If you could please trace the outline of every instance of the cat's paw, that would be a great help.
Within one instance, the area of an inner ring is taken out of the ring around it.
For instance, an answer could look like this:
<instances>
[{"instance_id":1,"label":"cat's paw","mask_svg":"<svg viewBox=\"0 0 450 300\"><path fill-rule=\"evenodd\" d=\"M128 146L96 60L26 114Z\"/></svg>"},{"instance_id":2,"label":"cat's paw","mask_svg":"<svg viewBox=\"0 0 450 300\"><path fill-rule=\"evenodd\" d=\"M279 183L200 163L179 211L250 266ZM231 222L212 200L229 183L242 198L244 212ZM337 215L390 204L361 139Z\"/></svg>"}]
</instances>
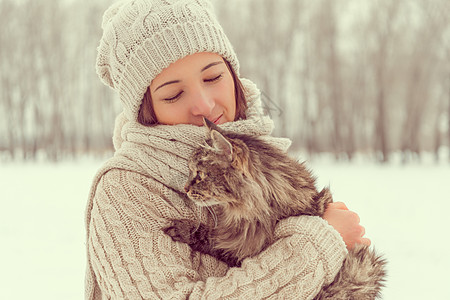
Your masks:
<instances>
[{"instance_id":1,"label":"cat's paw","mask_svg":"<svg viewBox=\"0 0 450 300\"><path fill-rule=\"evenodd\" d=\"M170 236L173 240L191 245L197 243L197 237L196 232L199 228L199 224L187 219L180 220L172 220L170 226L163 229L164 233Z\"/></svg>"}]
</instances>

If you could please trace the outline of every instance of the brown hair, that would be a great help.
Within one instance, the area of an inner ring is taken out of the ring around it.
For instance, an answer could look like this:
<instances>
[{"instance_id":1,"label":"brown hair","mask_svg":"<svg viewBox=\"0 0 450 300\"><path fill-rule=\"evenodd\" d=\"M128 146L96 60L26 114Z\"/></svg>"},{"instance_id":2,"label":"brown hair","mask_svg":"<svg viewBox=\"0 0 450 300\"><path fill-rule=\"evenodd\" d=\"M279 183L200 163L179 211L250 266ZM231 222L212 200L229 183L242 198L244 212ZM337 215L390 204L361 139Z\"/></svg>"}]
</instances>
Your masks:
<instances>
[{"instance_id":1,"label":"brown hair","mask_svg":"<svg viewBox=\"0 0 450 300\"><path fill-rule=\"evenodd\" d=\"M232 76L234 83L235 90L236 110L235 121L241 119L246 119L247 102L245 96L242 83L236 75L233 69L228 61L224 59L225 62ZM150 89L150 86L149 86L143 97L140 109L139 109L137 121L144 126L148 126L157 125L158 123L153 107Z\"/></svg>"}]
</instances>

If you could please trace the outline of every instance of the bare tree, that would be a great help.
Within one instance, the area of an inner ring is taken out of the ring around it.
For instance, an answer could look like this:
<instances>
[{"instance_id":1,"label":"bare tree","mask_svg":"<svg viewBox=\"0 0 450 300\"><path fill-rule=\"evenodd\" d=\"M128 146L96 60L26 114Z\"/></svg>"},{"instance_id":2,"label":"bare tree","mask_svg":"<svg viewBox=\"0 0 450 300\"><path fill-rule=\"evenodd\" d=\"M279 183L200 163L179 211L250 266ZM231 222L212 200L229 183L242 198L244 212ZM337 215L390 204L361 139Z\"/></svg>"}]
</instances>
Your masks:
<instances>
[{"instance_id":1,"label":"bare tree","mask_svg":"<svg viewBox=\"0 0 450 300\"><path fill-rule=\"evenodd\" d=\"M389 117L387 103L390 83L393 79L390 75L390 69L392 45L396 37L394 30L394 26L399 14L399 9L402 1L379 0L373 3L372 12L372 19L370 25L372 36L374 78L375 100L375 136L374 145L375 149L378 153L378 160L381 162L387 162L389 159L388 155L389 151L389 140L388 125L391 121Z\"/></svg>"},{"instance_id":2,"label":"bare tree","mask_svg":"<svg viewBox=\"0 0 450 300\"><path fill-rule=\"evenodd\" d=\"M443 145L450 145L450 27L448 21L450 2L446 0L421 1L383 0L366 1L348 0L336 1L270 0L213 0L220 19L240 59L242 76L253 79L263 92L266 109L275 120L276 134L293 138L296 149L304 149L310 153L331 152L339 159L350 159L358 152L377 154L378 161L387 162L391 151L402 151L406 160L407 154L438 150ZM106 0L91 1L82 6L70 1L1 0L0 8L0 151L10 157L33 159L41 153L55 160L71 155L112 151L111 137L114 123L120 104L112 90L102 85L95 73L95 52L101 33L101 16L110 3ZM351 11L358 6L362 13ZM447 120L449 126L444 126L441 120Z\"/></svg>"}]
</instances>

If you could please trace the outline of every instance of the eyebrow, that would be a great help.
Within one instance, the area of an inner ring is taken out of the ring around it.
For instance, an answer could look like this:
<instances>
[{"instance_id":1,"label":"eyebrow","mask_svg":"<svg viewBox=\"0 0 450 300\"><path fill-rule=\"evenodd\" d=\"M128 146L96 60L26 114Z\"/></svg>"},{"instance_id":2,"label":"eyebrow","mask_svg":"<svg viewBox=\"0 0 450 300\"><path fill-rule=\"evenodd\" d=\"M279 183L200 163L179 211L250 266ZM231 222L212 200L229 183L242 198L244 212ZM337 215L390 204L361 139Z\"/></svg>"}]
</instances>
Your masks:
<instances>
[{"instance_id":1,"label":"eyebrow","mask_svg":"<svg viewBox=\"0 0 450 300\"><path fill-rule=\"evenodd\" d=\"M178 83L181 81L179 80L172 80L174 81L169 81L164 83L156 88L154 91L155 92L159 89L167 85L174 84L174 83Z\"/></svg>"},{"instance_id":2,"label":"eyebrow","mask_svg":"<svg viewBox=\"0 0 450 300\"><path fill-rule=\"evenodd\" d=\"M202 72L216 65L224 63L223 61L215 61L217 62L213 62L207 65L203 68L201 69L201 73Z\"/></svg>"},{"instance_id":3,"label":"eyebrow","mask_svg":"<svg viewBox=\"0 0 450 300\"><path fill-rule=\"evenodd\" d=\"M216 65L224 63L223 61L215 61L217 62L213 62L207 65L201 69L201 72L203 72L208 69ZM154 91L155 92L159 89L167 85L174 84L174 83L178 83L181 81L179 80L173 80L164 83L157 87Z\"/></svg>"}]
</instances>

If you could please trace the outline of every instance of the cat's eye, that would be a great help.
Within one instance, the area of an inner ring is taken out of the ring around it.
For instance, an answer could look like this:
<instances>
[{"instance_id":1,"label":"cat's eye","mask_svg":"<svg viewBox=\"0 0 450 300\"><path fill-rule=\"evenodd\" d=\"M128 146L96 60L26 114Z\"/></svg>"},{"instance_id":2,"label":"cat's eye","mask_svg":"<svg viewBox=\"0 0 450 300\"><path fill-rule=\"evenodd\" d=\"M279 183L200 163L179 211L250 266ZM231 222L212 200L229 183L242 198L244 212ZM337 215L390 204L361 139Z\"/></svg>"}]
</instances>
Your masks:
<instances>
[{"instance_id":1,"label":"cat's eye","mask_svg":"<svg viewBox=\"0 0 450 300\"><path fill-rule=\"evenodd\" d=\"M198 171L195 178L196 183L197 183L205 179L206 178L206 174L204 172L200 171Z\"/></svg>"}]
</instances>

